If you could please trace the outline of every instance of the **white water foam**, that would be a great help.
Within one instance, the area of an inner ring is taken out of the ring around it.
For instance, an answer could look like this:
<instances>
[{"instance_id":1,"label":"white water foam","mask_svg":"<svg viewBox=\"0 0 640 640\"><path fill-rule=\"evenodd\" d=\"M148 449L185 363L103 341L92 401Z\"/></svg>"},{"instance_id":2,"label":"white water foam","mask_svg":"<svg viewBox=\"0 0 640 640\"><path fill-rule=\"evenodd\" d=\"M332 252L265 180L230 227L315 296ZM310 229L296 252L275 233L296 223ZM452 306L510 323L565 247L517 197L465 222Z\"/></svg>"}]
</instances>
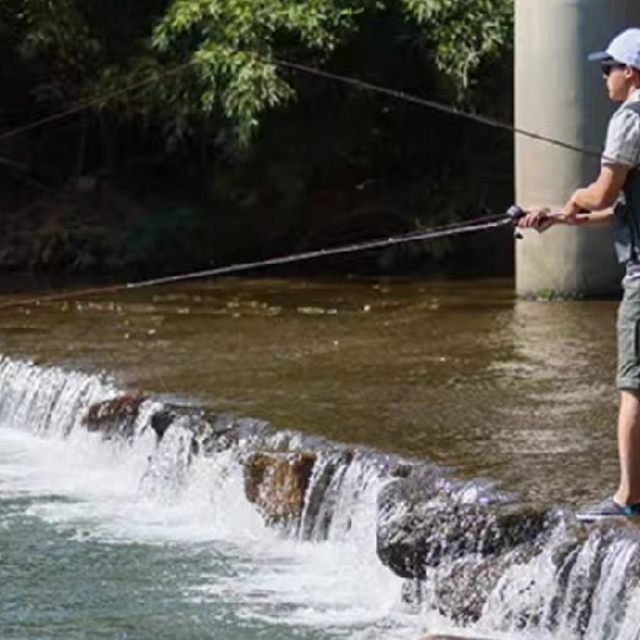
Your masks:
<instances>
[{"instance_id":1,"label":"white water foam","mask_svg":"<svg viewBox=\"0 0 640 640\"><path fill-rule=\"evenodd\" d=\"M334 502L338 507L327 542L301 542L266 527L256 509L245 499L243 470L233 450L207 458L196 457L188 464L186 434L177 429L157 448L154 433L148 426L151 404L144 405L136 429L137 436L130 444L120 439L104 441L99 433L89 433L80 422L90 404L117 394L117 386L100 379L3 359L0 363L0 497L27 497L24 513L53 525L72 541L94 540L112 544L173 544L184 548L206 545L218 561L222 553L229 570L219 576L203 567L202 582L185 586L185 598L199 600L222 598L233 601L241 617L300 627L332 629L340 635L370 633L372 638L418 636L420 622L404 613L400 602L401 580L380 564L375 552L375 473L359 464L351 464L340 487L332 487Z\"/></svg>"},{"instance_id":2,"label":"white water foam","mask_svg":"<svg viewBox=\"0 0 640 640\"><path fill-rule=\"evenodd\" d=\"M402 617L399 599L401 581L380 564L374 553L375 540L363 540L362 534L368 527L358 527L356 535L341 541L318 543L291 541L264 527L261 517L244 497L241 472L230 451L211 460L199 460L194 464L180 493L169 491L170 497L157 491L150 496L141 491L140 479L146 470L149 442L141 442L133 447L102 442L95 434L72 434L66 441L34 435L20 430L0 428L0 491L3 496L29 496L35 500L26 512L56 526L73 538L98 540L111 543L176 544L208 543L223 542L233 547L226 563L234 563L231 576L203 576L203 584L190 587L187 597L199 600L222 597L235 600L240 616L299 626L346 629L385 621L390 625L396 613ZM369 526L368 537L375 534L375 527Z\"/></svg>"}]
</instances>

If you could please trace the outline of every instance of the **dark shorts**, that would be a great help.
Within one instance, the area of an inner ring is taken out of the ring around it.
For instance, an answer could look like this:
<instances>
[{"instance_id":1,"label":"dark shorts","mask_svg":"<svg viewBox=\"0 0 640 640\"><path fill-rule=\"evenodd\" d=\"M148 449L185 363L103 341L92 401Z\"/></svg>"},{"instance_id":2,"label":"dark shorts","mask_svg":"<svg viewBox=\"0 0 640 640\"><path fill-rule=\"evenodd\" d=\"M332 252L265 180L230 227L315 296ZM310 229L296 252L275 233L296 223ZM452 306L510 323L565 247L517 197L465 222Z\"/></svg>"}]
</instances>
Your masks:
<instances>
[{"instance_id":1,"label":"dark shorts","mask_svg":"<svg viewBox=\"0 0 640 640\"><path fill-rule=\"evenodd\" d=\"M629 281L623 282L624 290L623 298L618 309L617 330L618 358L617 385L618 389L640 390L640 277Z\"/></svg>"}]
</instances>

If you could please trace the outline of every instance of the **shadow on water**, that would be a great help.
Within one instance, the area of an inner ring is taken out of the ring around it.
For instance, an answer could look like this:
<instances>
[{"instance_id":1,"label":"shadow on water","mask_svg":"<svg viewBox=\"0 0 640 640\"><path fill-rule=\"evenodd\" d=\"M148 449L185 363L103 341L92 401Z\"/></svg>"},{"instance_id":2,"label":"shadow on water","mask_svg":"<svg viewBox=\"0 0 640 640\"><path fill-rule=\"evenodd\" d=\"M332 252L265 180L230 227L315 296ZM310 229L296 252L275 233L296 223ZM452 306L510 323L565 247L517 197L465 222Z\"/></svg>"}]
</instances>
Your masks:
<instances>
[{"instance_id":1,"label":"shadow on water","mask_svg":"<svg viewBox=\"0 0 640 640\"><path fill-rule=\"evenodd\" d=\"M280 427L321 434L335 441L360 443L391 452L427 458L454 468L459 475L490 477L534 502L571 504L598 497L615 483L617 468L614 434L616 395L613 382L615 362L614 301L596 302L540 303L516 300L510 281L349 281L228 279L4 310L0 323L0 352L28 356L39 362L113 371L127 384L149 391L194 397L218 411L265 418Z\"/></svg>"}]
</instances>

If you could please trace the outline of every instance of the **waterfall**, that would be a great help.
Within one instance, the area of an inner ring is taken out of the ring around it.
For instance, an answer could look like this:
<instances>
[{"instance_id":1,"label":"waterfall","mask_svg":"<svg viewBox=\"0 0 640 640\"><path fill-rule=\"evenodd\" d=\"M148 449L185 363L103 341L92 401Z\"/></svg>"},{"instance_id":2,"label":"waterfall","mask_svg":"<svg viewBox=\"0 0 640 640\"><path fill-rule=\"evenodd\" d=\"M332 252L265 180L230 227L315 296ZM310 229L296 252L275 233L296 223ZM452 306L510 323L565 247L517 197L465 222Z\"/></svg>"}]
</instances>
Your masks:
<instances>
[{"instance_id":1,"label":"waterfall","mask_svg":"<svg viewBox=\"0 0 640 640\"><path fill-rule=\"evenodd\" d=\"M261 572L240 562L227 576L199 586L198 597L218 597L233 582L234 597L263 616L273 615L273 599L281 599L295 621L313 600L318 612L339 611L348 598L361 621L411 617L417 628L433 628L433 620L480 634L502 633L514 638L573 640L637 640L640 633L640 531L633 526L608 523L588 529L575 523L569 513L553 509L543 512L531 510L483 480L461 482L431 464L273 429L254 417L214 416L192 404L179 405L126 392L108 376L87 374L59 367L41 367L29 361L0 357L0 429L25 432L76 451L64 464L82 463L84 472L91 472L92 456L102 452L114 469L122 468L129 503L118 506L118 494L112 499L120 521L132 519L128 530L138 525L153 536L168 519L193 541L216 540L242 547L241 556L257 548L262 562L272 564ZM161 504L163 521L143 521L147 509L154 509ZM48 506L34 507L35 515L47 515Z\"/></svg>"}]
</instances>

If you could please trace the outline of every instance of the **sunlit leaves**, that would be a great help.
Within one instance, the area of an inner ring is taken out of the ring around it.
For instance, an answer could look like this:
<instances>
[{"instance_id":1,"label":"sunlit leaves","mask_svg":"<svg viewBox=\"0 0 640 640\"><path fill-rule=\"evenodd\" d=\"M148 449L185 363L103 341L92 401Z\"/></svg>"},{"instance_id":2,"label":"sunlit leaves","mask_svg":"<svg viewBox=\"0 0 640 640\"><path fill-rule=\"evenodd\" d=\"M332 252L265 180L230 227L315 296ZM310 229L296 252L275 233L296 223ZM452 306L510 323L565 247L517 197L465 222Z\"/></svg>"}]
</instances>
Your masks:
<instances>
[{"instance_id":1,"label":"sunlit leaves","mask_svg":"<svg viewBox=\"0 0 640 640\"><path fill-rule=\"evenodd\" d=\"M511 49L513 38L513 0L403 0L407 9L424 28L425 36L434 49L436 62L440 69L454 78L461 94L466 89L472 72L486 59Z\"/></svg>"},{"instance_id":2,"label":"sunlit leaves","mask_svg":"<svg viewBox=\"0 0 640 640\"><path fill-rule=\"evenodd\" d=\"M278 75L275 66L247 51L232 51L209 41L204 43L194 56L194 60L197 64L196 68L204 89L201 94L200 106L203 111L210 113L219 107L227 119L234 123L239 141L244 144L248 142L252 133L259 124L259 117L265 109L274 107L293 97L293 91Z\"/></svg>"},{"instance_id":3,"label":"sunlit leaves","mask_svg":"<svg viewBox=\"0 0 640 640\"><path fill-rule=\"evenodd\" d=\"M233 125L242 144L247 143L265 111L294 98L294 92L278 73L272 59L284 48L330 52L344 35L356 27L355 19L362 8L336 0L175 0L154 31L151 43L161 56L176 62L193 62L195 73L187 81L192 82L194 78L200 83L200 96L196 104L204 114L219 110ZM176 85L176 94L172 97L177 106L180 101L180 88Z\"/></svg>"}]
</instances>

